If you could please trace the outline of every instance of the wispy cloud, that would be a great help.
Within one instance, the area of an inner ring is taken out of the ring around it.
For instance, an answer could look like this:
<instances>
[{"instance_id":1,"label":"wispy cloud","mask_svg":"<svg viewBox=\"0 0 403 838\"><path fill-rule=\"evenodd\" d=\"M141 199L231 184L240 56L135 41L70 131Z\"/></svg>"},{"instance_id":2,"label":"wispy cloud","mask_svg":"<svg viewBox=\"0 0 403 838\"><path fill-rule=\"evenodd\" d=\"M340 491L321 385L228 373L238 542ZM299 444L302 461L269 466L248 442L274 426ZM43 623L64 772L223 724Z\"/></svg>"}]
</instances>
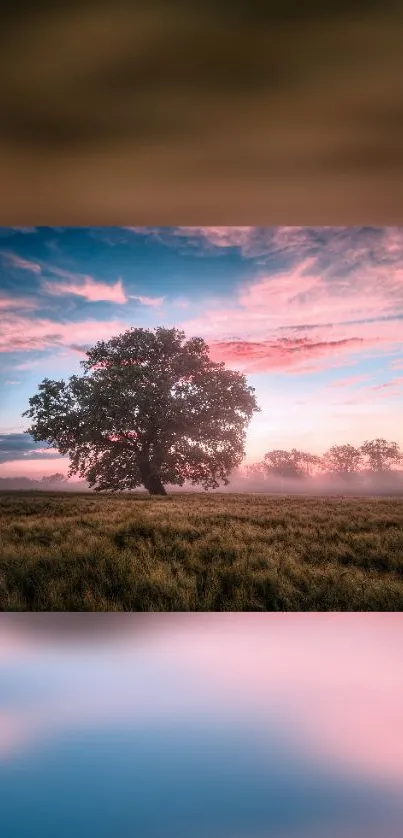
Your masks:
<instances>
[{"instance_id":1,"label":"wispy cloud","mask_svg":"<svg viewBox=\"0 0 403 838\"><path fill-rule=\"evenodd\" d=\"M127 324L117 321L85 320L78 322L66 322L60 323L44 318L30 318L12 313L8 313L2 320L2 327L0 333L0 352L6 352L36 350L40 350L60 345L66 347L89 344L111 337L127 328ZM26 368L30 368L33 362L29 361ZM19 369L23 368L20 364Z\"/></svg>"},{"instance_id":2,"label":"wispy cloud","mask_svg":"<svg viewBox=\"0 0 403 838\"><path fill-rule=\"evenodd\" d=\"M98 281L89 276L76 275L62 269L54 267L51 271L55 276L61 276L67 280L64 282L46 280L42 282L42 289L49 294L60 296L61 295L74 295L79 296L91 302L104 301L120 304L124 304L129 300L124 290L122 279L118 279L114 284Z\"/></svg>"},{"instance_id":3,"label":"wispy cloud","mask_svg":"<svg viewBox=\"0 0 403 838\"><path fill-rule=\"evenodd\" d=\"M26 270L38 275L41 274L41 265L38 263L21 257L17 254L10 252L1 252L1 254L8 262L12 267L22 270Z\"/></svg>"},{"instance_id":4,"label":"wispy cloud","mask_svg":"<svg viewBox=\"0 0 403 838\"><path fill-rule=\"evenodd\" d=\"M36 227L25 226L27 227L13 227L14 231L26 234L34 233L38 232Z\"/></svg>"},{"instance_id":5,"label":"wispy cloud","mask_svg":"<svg viewBox=\"0 0 403 838\"><path fill-rule=\"evenodd\" d=\"M336 351L345 354L360 351L392 352L401 347L403 340L403 238L395 230L385 232L384 237L373 234L370 247L349 232L349 240L345 241L346 231L340 229L324 248L318 245L316 253L312 252L312 233L298 228L281 228L273 237L285 238L284 247L294 254L289 266L263 271L237 289L232 302L223 302L205 310L196 318L180 324L185 331L203 336L210 344L213 353L225 361L242 361L244 371L268 370L300 364L304 356L328 356ZM305 240L310 240L311 250L303 246Z\"/></svg>"},{"instance_id":6,"label":"wispy cloud","mask_svg":"<svg viewBox=\"0 0 403 838\"><path fill-rule=\"evenodd\" d=\"M59 296L68 294L79 296L91 302L104 301L121 304L127 303L128 298L123 287L123 282L121 278L112 284L97 280L91 276L72 272L56 265L50 265L45 262L34 261L23 258L15 253L2 251L0 255L14 268L31 272L37 275L56 277L66 281L62 282L55 282L47 277L42 280L41 287L46 293Z\"/></svg>"},{"instance_id":7,"label":"wispy cloud","mask_svg":"<svg viewBox=\"0 0 403 838\"><path fill-rule=\"evenodd\" d=\"M27 434L23 433L0 433L0 464L11 461L24 460L24 466L26 459L31 460L53 457L61 458L59 452L54 449L41 446L40 443L35 443L33 439Z\"/></svg>"},{"instance_id":8,"label":"wispy cloud","mask_svg":"<svg viewBox=\"0 0 403 838\"><path fill-rule=\"evenodd\" d=\"M37 308L37 304L34 300L21 297L11 296L7 296L3 294L0 294L0 310L24 309L25 310Z\"/></svg>"},{"instance_id":9,"label":"wispy cloud","mask_svg":"<svg viewBox=\"0 0 403 838\"><path fill-rule=\"evenodd\" d=\"M390 381L375 385L372 385L371 389L375 391L380 390L390 389L402 386L403 384L403 376L399 376L401 377L396 377Z\"/></svg>"},{"instance_id":10,"label":"wispy cloud","mask_svg":"<svg viewBox=\"0 0 403 838\"><path fill-rule=\"evenodd\" d=\"M338 268L342 263L346 269L367 260L386 261L392 262L401 259L403 247L403 230L399 227L304 227L288 226L274 227L230 226L180 226L174 227L125 227L138 235L150 236L171 247L181 247L186 240L194 246L198 245L201 250L238 248L243 256L253 259L263 260L281 257L302 260L308 255L314 254L322 258L323 263L335 261Z\"/></svg>"},{"instance_id":11,"label":"wispy cloud","mask_svg":"<svg viewBox=\"0 0 403 838\"><path fill-rule=\"evenodd\" d=\"M280 369L290 366L298 365L313 357L320 357L343 352L359 351L363 340L356 338L328 341L313 341L308 338L293 339L287 338L279 338L275 340L270 340L258 342L240 341L214 341L210 343L211 355L215 360L233 364L239 369L243 369L252 372Z\"/></svg>"},{"instance_id":12,"label":"wispy cloud","mask_svg":"<svg viewBox=\"0 0 403 838\"><path fill-rule=\"evenodd\" d=\"M333 388L342 388L342 389L364 383L364 382L368 381L369 377L368 375L361 375L357 374L333 381L329 386Z\"/></svg>"},{"instance_id":13,"label":"wispy cloud","mask_svg":"<svg viewBox=\"0 0 403 838\"><path fill-rule=\"evenodd\" d=\"M130 299L133 299L139 302L143 305L150 306L159 306L163 304L165 297L153 297L141 295L128 295Z\"/></svg>"}]
</instances>

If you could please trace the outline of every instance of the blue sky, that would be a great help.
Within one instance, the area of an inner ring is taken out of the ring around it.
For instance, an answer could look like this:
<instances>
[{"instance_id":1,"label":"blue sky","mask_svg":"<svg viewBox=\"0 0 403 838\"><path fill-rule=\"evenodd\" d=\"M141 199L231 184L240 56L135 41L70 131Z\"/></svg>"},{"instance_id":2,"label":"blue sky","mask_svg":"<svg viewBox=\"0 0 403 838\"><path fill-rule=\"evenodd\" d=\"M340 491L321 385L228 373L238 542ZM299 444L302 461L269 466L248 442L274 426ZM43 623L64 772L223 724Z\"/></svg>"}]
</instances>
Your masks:
<instances>
[{"instance_id":1,"label":"blue sky","mask_svg":"<svg viewBox=\"0 0 403 838\"><path fill-rule=\"evenodd\" d=\"M402 228L190 227L164 228L39 228L4 228L0 230L0 460L0 475L24 474L28 476L66 468L66 461L52 458L21 435L27 424L21 414L43 377L60 378L79 371L85 348L130 326L179 326L188 336L200 335L208 342L212 357L244 372L255 389L262 412L254 417L248 431L246 454L248 461L259 459L269 448L297 446L319 453L334 443L357 443L379 435L402 443L403 235Z\"/></svg>"}]
</instances>

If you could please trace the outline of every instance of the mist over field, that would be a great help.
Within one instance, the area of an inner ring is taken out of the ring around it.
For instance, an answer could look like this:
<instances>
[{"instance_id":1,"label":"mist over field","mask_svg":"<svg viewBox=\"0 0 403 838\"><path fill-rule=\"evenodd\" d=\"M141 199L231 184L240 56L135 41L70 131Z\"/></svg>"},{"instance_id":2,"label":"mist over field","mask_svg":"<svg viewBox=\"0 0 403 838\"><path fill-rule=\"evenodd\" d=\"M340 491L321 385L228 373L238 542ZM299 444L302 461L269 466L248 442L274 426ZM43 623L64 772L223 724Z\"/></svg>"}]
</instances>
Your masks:
<instances>
[{"instance_id":1,"label":"mist over field","mask_svg":"<svg viewBox=\"0 0 403 838\"><path fill-rule=\"evenodd\" d=\"M376 496L389 495L393 496L403 494L403 471L396 471L386 476L366 478L359 475L347 483L342 477L321 476L314 478L308 478L302 482L298 479L261 476L251 476L242 472L236 472L230 475L230 481L228 486L222 486L217 489L210 489L211 493L245 493L315 495L352 495L359 496L372 495ZM37 481L24 477L0 478L0 491L16 491L91 492L95 491L84 481L66 480L62 482L52 480L46 477ZM197 487L185 483L182 487L166 485L169 493L176 493L201 492ZM140 487L132 492L145 492Z\"/></svg>"}]
</instances>

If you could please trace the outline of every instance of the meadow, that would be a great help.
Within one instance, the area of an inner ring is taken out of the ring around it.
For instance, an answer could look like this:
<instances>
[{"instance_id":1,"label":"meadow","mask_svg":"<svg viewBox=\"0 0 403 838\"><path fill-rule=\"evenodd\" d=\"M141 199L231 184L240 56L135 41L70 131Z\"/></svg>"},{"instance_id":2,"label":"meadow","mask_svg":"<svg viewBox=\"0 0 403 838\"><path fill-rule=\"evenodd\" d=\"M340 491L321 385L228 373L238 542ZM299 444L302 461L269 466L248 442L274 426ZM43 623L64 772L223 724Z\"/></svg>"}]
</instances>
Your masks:
<instances>
[{"instance_id":1,"label":"meadow","mask_svg":"<svg viewBox=\"0 0 403 838\"><path fill-rule=\"evenodd\" d=\"M403 497L321 497L210 493L175 494L164 498L152 498L144 494L126 495L50 492L0 492L0 611L15 611L388 611L403 610Z\"/></svg>"}]
</instances>

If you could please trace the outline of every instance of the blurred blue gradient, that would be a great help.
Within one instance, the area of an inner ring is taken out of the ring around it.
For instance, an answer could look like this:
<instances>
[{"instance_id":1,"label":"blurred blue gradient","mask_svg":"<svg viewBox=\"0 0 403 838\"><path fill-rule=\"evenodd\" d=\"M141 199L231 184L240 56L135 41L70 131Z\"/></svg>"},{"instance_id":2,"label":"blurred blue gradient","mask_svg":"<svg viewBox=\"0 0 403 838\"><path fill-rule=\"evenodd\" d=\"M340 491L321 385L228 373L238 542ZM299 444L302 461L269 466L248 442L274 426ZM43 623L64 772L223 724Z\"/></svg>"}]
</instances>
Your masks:
<instances>
[{"instance_id":1,"label":"blurred blue gradient","mask_svg":"<svg viewBox=\"0 0 403 838\"><path fill-rule=\"evenodd\" d=\"M394 725L393 707L403 698L403 681L396 667L399 637L403 629L401 616L379 615L372 616L326 615L277 615L249 620L246 615L164 615L150 619L129 615L89 615L89 621L74 615L0 615L0 802L2 834L16 838L63 838L106 837L194 838L252 836L362 838L398 838L402 825L403 766L381 751L367 754L371 771L366 771L366 741L358 739L351 754L349 729L340 729L346 710L358 725L360 712L367 720L367 735L375 737L381 708L385 725ZM376 693L376 702L368 686L368 665L375 681L380 676L395 694ZM341 749L330 735L332 727L338 728ZM297 664L306 655L306 679ZM323 658L322 672L317 664L318 656Z\"/></svg>"}]
</instances>

